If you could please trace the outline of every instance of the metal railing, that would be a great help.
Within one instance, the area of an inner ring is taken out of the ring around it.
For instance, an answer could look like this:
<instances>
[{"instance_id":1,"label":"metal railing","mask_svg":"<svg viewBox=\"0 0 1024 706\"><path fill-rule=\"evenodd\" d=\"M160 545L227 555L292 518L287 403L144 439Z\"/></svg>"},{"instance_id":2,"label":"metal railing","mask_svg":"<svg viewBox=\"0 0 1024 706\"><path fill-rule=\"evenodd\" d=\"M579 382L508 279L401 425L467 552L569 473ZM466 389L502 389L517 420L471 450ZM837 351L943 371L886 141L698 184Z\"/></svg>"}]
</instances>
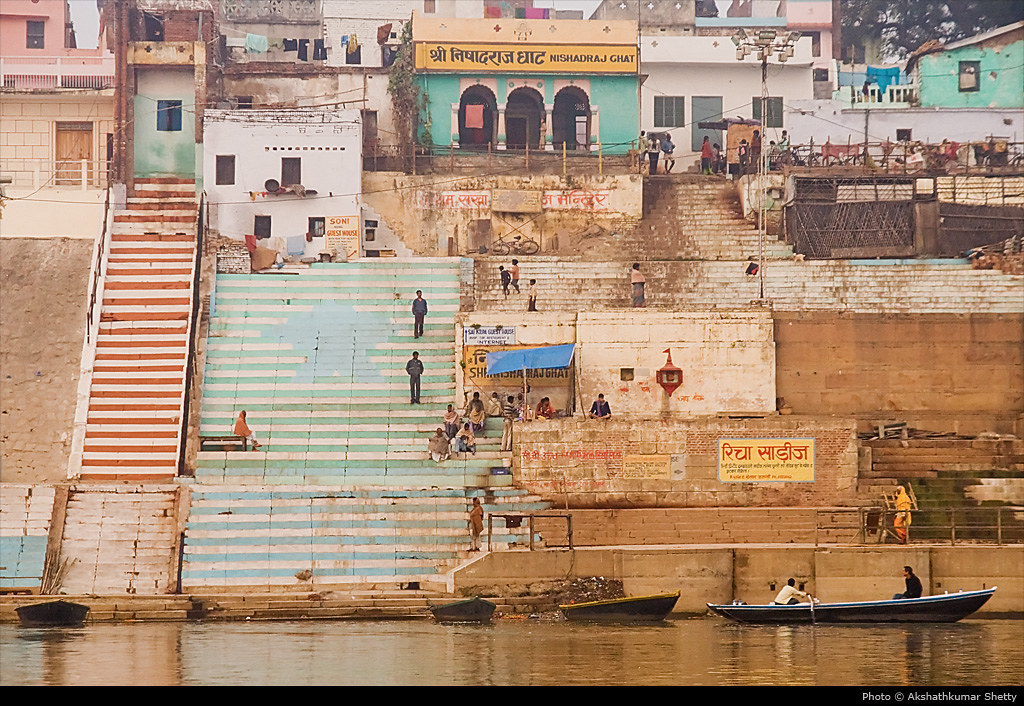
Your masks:
<instances>
[{"instance_id":1,"label":"metal railing","mask_svg":"<svg viewBox=\"0 0 1024 706\"><path fill-rule=\"evenodd\" d=\"M761 155L767 159L770 171L842 170L849 172L864 171L902 175L937 176L961 174L996 175L1014 175L1024 173L1024 142L1012 142L1005 140L978 141L959 143L946 141L942 143L906 142L876 142L816 143L812 140L806 144L792 145L787 151L770 147Z\"/></svg>"},{"instance_id":2,"label":"metal railing","mask_svg":"<svg viewBox=\"0 0 1024 706\"><path fill-rule=\"evenodd\" d=\"M505 528L517 528L522 526L523 519L527 521L529 534L529 550L534 552L536 535L535 522L536 518L564 519L566 523L567 549L574 549L573 536L573 523L571 513L490 513L488 517L488 533L487 548L488 552L492 551L492 538L494 534L494 518L499 518L505 520Z\"/></svg>"},{"instance_id":3,"label":"metal railing","mask_svg":"<svg viewBox=\"0 0 1024 706\"><path fill-rule=\"evenodd\" d=\"M629 144L611 146L594 144L588 149L566 149L559 145L549 150L528 145L521 148L498 149L492 144L463 148L457 142L446 146L373 145L363 151L363 169L367 171L397 171L414 174L460 174L467 168L486 169L488 173L516 175L525 173L602 174L623 174L637 171L637 160L634 155L623 153L632 148Z\"/></svg>"},{"instance_id":4,"label":"metal railing","mask_svg":"<svg viewBox=\"0 0 1024 706\"><path fill-rule=\"evenodd\" d=\"M0 57L0 88L15 90L93 89L97 90L114 88L114 57L109 57Z\"/></svg>"},{"instance_id":5,"label":"metal railing","mask_svg":"<svg viewBox=\"0 0 1024 706\"><path fill-rule=\"evenodd\" d=\"M98 160L81 159L75 160L30 159L13 158L3 160L3 173L12 179L11 186L15 188L57 188L76 187L82 190L101 189L108 187L109 165L106 159Z\"/></svg>"},{"instance_id":6,"label":"metal railing","mask_svg":"<svg viewBox=\"0 0 1024 706\"><path fill-rule=\"evenodd\" d=\"M983 544L1018 544L1024 542L1024 506L999 506L995 507L958 507L912 510L907 542L949 542L952 546L960 543ZM859 543L902 543L894 530L895 510L880 508L857 508L859 533L856 539ZM849 530L853 527L846 523L841 529ZM826 525L838 529L837 525Z\"/></svg>"}]
</instances>

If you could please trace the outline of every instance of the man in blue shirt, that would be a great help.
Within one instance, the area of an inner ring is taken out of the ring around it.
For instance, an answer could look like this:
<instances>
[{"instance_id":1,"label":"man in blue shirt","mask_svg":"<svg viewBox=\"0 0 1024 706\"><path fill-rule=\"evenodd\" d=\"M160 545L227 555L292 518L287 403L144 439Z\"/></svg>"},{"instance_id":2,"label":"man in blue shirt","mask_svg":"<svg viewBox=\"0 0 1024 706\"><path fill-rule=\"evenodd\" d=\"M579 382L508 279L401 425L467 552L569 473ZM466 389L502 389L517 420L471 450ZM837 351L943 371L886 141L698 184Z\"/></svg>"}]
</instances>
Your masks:
<instances>
[{"instance_id":1,"label":"man in blue shirt","mask_svg":"<svg viewBox=\"0 0 1024 706\"><path fill-rule=\"evenodd\" d=\"M599 394L597 399L592 406L589 415L591 419L609 419L611 416L610 406L604 399L604 394Z\"/></svg>"},{"instance_id":2,"label":"man in blue shirt","mask_svg":"<svg viewBox=\"0 0 1024 706\"><path fill-rule=\"evenodd\" d=\"M427 302L423 298L421 290L417 290L415 299L412 304L412 312L414 316L414 338L420 338L423 334L425 316L427 313Z\"/></svg>"}]
</instances>

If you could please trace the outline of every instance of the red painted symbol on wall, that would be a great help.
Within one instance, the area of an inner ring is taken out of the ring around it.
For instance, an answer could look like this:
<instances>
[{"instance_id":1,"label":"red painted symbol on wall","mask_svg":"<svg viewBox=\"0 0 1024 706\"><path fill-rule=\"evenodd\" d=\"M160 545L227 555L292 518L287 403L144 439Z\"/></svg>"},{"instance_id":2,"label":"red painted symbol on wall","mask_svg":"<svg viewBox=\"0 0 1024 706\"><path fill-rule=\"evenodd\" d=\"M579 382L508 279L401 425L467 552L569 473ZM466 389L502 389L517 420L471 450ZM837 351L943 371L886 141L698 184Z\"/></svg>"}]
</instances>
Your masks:
<instances>
[{"instance_id":1,"label":"red painted symbol on wall","mask_svg":"<svg viewBox=\"0 0 1024 706\"><path fill-rule=\"evenodd\" d=\"M672 361L670 349L666 349L667 359L666 364L656 372L656 381L670 396L682 383L682 373L681 369L674 365Z\"/></svg>"}]
</instances>

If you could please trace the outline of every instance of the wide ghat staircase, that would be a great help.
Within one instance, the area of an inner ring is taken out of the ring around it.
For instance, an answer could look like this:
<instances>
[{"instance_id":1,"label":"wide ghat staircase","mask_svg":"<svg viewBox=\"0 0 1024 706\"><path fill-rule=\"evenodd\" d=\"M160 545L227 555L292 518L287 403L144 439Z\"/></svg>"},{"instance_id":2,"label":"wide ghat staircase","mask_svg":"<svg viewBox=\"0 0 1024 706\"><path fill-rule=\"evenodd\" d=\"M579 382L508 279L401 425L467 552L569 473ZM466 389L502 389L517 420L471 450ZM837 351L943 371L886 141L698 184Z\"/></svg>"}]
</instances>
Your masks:
<instances>
[{"instance_id":1,"label":"wide ghat staircase","mask_svg":"<svg viewBox=\"0 0 1024 706\"><path fill-rule=\"evenodd\" d=\"M212 300L201 408L200 437L227 435L242 409L262 446L256 451L207 439L198 453L181 579L186 590L318 590L340 585L384 586L443 583L446 571L469 556L468 511L472 497L480 497L486 512L527 512L547 507L538 498L512 487L510 454L499 450L501 423L491 419L474 455L461 453L438 465L428 457L427 441L439 425L447 405L455 401L455 314L459 309L461 260L451 258L383 259L324 264L282 274L218 275ZM411 404L406 363L416 350L424 364L420 404ZM490 540L499 547L529 542L528 527L506 528L503 521ZM421 289L429 307L422 338L413 338L411 301Z\"/></svg>"},{"instance_id":2,"label":"wide ghat staircase","mask_svg":"<svg viewBox=\"0 0 1024 706\"><path fill-rule=\"evenodd\" d=\"M196 199L194 182L170 178L136 181L135 196L128 199L127 209L115 212L97 339L81 470L82 479L117 480L169 479L176 476L181 440L196 256Z\"/></svg>"},{"instance_id":3,"label":"wide ghat staircase","mask_svg":"<svg viewBox=\"0 0 1024 706\"><path fill-rule=\"evenodd\" d=\"M798 262L781 259L767 263L764 274L765 296L775 311L813 311L915 313L1019 313L1024 311L1024 276L992 270L975 270L962 260L830 260ZM646 305L648 309L676 310L747 307L759 298L759 278L744 275L745 261L661 261L643 261L640 268L646 277ZM519 256L522 283L537 278L537 310L541 312L571 312L631 307L629 261L591 261L543 256ZM474 284L477 310L521 312L528 317L526 293L503 296L497 266L508 265L508 257L478 256L475 261Z\"/></svg>"}]
</instances>

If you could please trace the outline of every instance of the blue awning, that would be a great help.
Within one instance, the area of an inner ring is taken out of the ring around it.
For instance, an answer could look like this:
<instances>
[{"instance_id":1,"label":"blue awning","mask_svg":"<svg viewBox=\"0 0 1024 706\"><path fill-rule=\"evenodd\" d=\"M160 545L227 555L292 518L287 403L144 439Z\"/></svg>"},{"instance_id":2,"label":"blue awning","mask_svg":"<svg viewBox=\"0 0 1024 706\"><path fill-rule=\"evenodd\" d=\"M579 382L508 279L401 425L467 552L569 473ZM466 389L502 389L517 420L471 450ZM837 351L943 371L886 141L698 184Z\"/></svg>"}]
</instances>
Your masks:
<instances>
[{"instance_id":1,"label":"blue awning","mask_svg":"<svg viewBox=\"0 0 1024 706\"><path fill-rule=\"evenodd\" d=\"M492 352L487 353L486 363L488 375L534 369L564 368L569 367L574 352L575 344L564 344L553 346L515 350Z\"/></svg>"}]
</instances>

